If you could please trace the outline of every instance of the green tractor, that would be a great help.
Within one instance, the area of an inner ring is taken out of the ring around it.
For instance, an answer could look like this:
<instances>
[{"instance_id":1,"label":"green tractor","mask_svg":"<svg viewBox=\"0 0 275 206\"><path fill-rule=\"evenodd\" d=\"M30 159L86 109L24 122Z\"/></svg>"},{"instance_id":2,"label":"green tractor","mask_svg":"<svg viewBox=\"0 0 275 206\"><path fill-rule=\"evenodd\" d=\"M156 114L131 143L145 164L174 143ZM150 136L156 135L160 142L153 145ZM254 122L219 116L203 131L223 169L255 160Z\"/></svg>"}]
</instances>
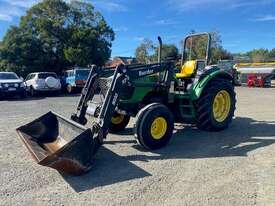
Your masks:
<instances>
[{"instance_id":1,"label":"green tractor","mask_svg":"<svg viewBox=\"0 0 275 206\"><path fill-rule=\"evenodd\" d=\"M82 92L76 111L69 120L55 113L50 112L28 124L17 129L19 136L37 162L41 165L51 167L61 171L76 175L86 172L92 167L92 158L102 144L109 133L119 133L127 127L131 117L135 117L134 133L139 144L149 150L159 149L167 145L172 137L175 123L195 124L200 129L211 131L218 131L226 129L231 122L234 115L236 100L233 83L233 79L231 75L215 66L210 65L211 36L207 33L188 35L184 42L181 64L179 70L175 66L175 61L162 61L161 55L162 47L162 42L160 37L159 57L157 63L142 65L120 65L113 69L94 66L91 70L88 80ZM95 118L90 128L83 127L87 122L87 114ZM99 87L100 95L96 95Z\"/></svg>"},{"instance_id":2,"label":"green tractor","mask_svg":"<svg viewBox=\"0 0 275 206\"><path fill-rule=\"evenodd\" d=\"M172 71L172 75L167 75L168 70L161 73L155 74L138 79L133 82L131 94L127 97L120 100L118 105L117 110L111 120L110 127L110 132L114 133L123 131L127 126L132 116L136 118L134 130L136 138L141 145L150 150L158 149L166 145L172 137L175 122L189 124L194 124L200 129L210 131L218 131L226 129L231 122L234 115L236 100L236 96L234 90L232 74L219 70L218 67L209 65L211 53L211 36L207 33L189 35L185 38L180 69L178 72ZM161 53L162 43L159 37L160 46L159 53L159 63L161 63ZM168 87L163 86L168 78L172 78Z\"/></svg>"}]
</instances>

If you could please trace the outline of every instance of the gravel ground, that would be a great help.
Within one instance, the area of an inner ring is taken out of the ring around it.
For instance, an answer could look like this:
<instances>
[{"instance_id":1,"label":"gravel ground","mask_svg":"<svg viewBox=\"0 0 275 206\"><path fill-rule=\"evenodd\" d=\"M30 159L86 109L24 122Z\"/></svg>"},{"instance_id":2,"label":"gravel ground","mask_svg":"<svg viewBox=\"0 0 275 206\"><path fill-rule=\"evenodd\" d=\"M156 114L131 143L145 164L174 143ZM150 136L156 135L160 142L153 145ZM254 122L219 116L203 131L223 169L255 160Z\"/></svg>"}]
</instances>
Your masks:
<instances>
[{"instance_id":1,"label":"gravel ground","mask_svg":"<svg viewBox=\"0 0 275 206\"><path fill-rule=\"evenodd\" d=\"M275 89L259 89L237 88L237 94L238 102L236 116L230 129L217 133L203 132L189 126L178 125L170 145L163 149L153 153L144 151L136 144L130 128L121 135L109 135L105 145L96 155L94 168L87 175L80 177L63 176L54 170L39 166L33 161L25 148L21 144L15 132L16 128L51 110L56 111L68 117L73 111L77 101L78 97L57 97L4 101L0 101L0 205L7 206L24 205L28 206L59 205L152 205L231 205L275 205L275 108Z\"/></svg>"}]
</instances>

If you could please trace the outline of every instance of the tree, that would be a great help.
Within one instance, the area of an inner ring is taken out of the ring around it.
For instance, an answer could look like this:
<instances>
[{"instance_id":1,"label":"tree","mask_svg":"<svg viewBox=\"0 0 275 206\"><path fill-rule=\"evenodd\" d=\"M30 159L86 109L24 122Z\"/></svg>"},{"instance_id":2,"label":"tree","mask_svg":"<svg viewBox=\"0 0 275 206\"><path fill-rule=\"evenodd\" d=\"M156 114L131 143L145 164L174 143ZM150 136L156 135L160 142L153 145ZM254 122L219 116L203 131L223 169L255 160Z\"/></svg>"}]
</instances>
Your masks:
<instances>
[{"instance_id":1,"label":"tree","mask_svg":"<svg viewBox=\"0 0 275 206\"><path fill-rule=\"evenodd\" d=\"M153 60L152 56L152 52L153 52L155 48L152 41L149 39L145 39L141 44L141 45L136 48L135 55L138 62L139 63L145 64L147 63L151 63Z\"/></svg>"},{"instance_id":2,"label":"tree","mask_svg":"<svg viewBox=\"0 0 275 206\"><path fill-rule=\"evenodd\" d=\"M221 36L218 31L212 31L214 32L210 32L211 38L211 51L210 62L211 64L215 64L220 60L229 59L233 59L233 55L222 47L222 43ZM206 56L207 41L208 41L206 36L203 36L199 37L194 37L186 44L192 44L192 49L190 45L189 46L189 50L186 52L190 52L189 53L185 55L191 55L191 58L196 59L204 59ZM195 30L191 30L190 34L196 34ZM184 43L183 41L182 44Z\"/></svg>"},{"instance_id":3,"label":"tree","mask_svg":"<svg viewBox=\"0 0 275 206\"><path fill-rule=\"evenodd\" d=\"M255 49L253 50L249 52L248 51L248 56L251 58L252 62L263 62L268 61L269 53L270 52L266 49Z\"/></svg>"},{"instance_id":4,"label":"tree","mask_svg":"<svg viewBox=\"0 0 275 206\"><path fill-rule=\"evenodd\" d=\"M275 48L273 49L269 52L269 60L271 61L275 61Z\"/></svg>"},{"instance_id":5,"label":"tree","mask_svg":"<svg viewBox=\"0 0 275 206\"><path fill-rule=\"evenodd\" d=\"M20 25L17 27L11 27L6 34L0 47L0 69L15 71L22 75L35 71L54 71L59 73L67 67L76 65L81 66L85 66L92 64L103 65L109 58L111 54L111 46L115 36L113 30L109 27L101 14L95 11L93 6L88 3L77 1L71 1L71 3L67 3L62 0L45 0L28 10L25 16L21 17Z\"/></svg>"},{"instance_id":6,"label":"tree","mask_svg":"<svg viewBox=\"0 0 275 206\"><path fill-rule=\"evenodd\" d=\"M174 59L176 59L177 58L179 54L179 50L178 49L175 45L171 44L163 44L162 49L162 60L165 60L169 58ZM157 61L158 60L158 56L159 48L157 47L155 47L154 61Z\"/></svg>"},{"instance_id":7,"label":"tree","mask_svg":"<svg viewBox=\"0 0 275 206\"><path fill-rule=\"evenodd\" d=\"M152 40L148 39L145 39L141 44L141 45L136 48L136 50L135 54L136 58L139 63L148 63L157 62L158 58L159 46L158 44L157 46L153 44ZM172 58L174 59L178 57L179 52L178 48L175 45L171 44L163 44L162 49L162 60L164 60L168 58Z\"/></svg>"}]
</instances>

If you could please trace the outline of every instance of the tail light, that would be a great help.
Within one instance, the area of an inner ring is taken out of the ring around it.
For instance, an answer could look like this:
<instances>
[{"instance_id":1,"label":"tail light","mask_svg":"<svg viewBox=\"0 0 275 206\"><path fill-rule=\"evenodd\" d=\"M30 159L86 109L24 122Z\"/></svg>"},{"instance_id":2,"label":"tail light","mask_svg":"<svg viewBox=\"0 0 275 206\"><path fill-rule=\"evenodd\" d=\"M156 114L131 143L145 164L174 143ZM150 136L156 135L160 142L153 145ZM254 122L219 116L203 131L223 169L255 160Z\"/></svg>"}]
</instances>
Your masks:
<instances>
[{"instance_id":1,"label":"tail light","mask_svg":"<svg viewBox=\"0 0 275 206\"><path fill-rule=\"evenodd\" d=\"M85 83L85 81L81 80L76 80L75 84L76 82L76 85L84 85Z\"/></svg>"}]
</instances>

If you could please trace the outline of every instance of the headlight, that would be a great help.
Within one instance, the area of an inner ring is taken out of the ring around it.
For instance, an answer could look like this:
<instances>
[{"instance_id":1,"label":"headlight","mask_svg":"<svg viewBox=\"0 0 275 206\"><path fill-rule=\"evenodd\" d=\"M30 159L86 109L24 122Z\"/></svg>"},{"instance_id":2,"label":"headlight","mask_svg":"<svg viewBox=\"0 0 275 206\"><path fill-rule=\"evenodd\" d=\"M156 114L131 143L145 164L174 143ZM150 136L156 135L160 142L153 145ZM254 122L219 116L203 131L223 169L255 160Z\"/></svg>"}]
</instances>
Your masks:
<instances>
[{"instance_id":1,"label":"headlight","mask_svg":"<svg viewBox=\"0 0 275 206\"><path fill-rule=\"evenodd\" d=\"M22 83L20 83L20 87L25 87L25 85L22 81Z\"/></svg>"},{"instance_id":2,"label":"headlight","mask_svg":"<svg viewBox=\"0 0 275 206\"><path fill-rule=\"evenodd\" d=\"M4 84L4 87L9 87L9 84Z\"/></svg>"},{"instance_id":3,"label":"headlight","mask_svg":"<svg viewBox=\"0 0 275 206\"><path fill-rule=\"evenodd\" d=\"M20 85L16 83L16 84L13 85L16 87L18 87Z\"/></svg>"}]
</instances>

